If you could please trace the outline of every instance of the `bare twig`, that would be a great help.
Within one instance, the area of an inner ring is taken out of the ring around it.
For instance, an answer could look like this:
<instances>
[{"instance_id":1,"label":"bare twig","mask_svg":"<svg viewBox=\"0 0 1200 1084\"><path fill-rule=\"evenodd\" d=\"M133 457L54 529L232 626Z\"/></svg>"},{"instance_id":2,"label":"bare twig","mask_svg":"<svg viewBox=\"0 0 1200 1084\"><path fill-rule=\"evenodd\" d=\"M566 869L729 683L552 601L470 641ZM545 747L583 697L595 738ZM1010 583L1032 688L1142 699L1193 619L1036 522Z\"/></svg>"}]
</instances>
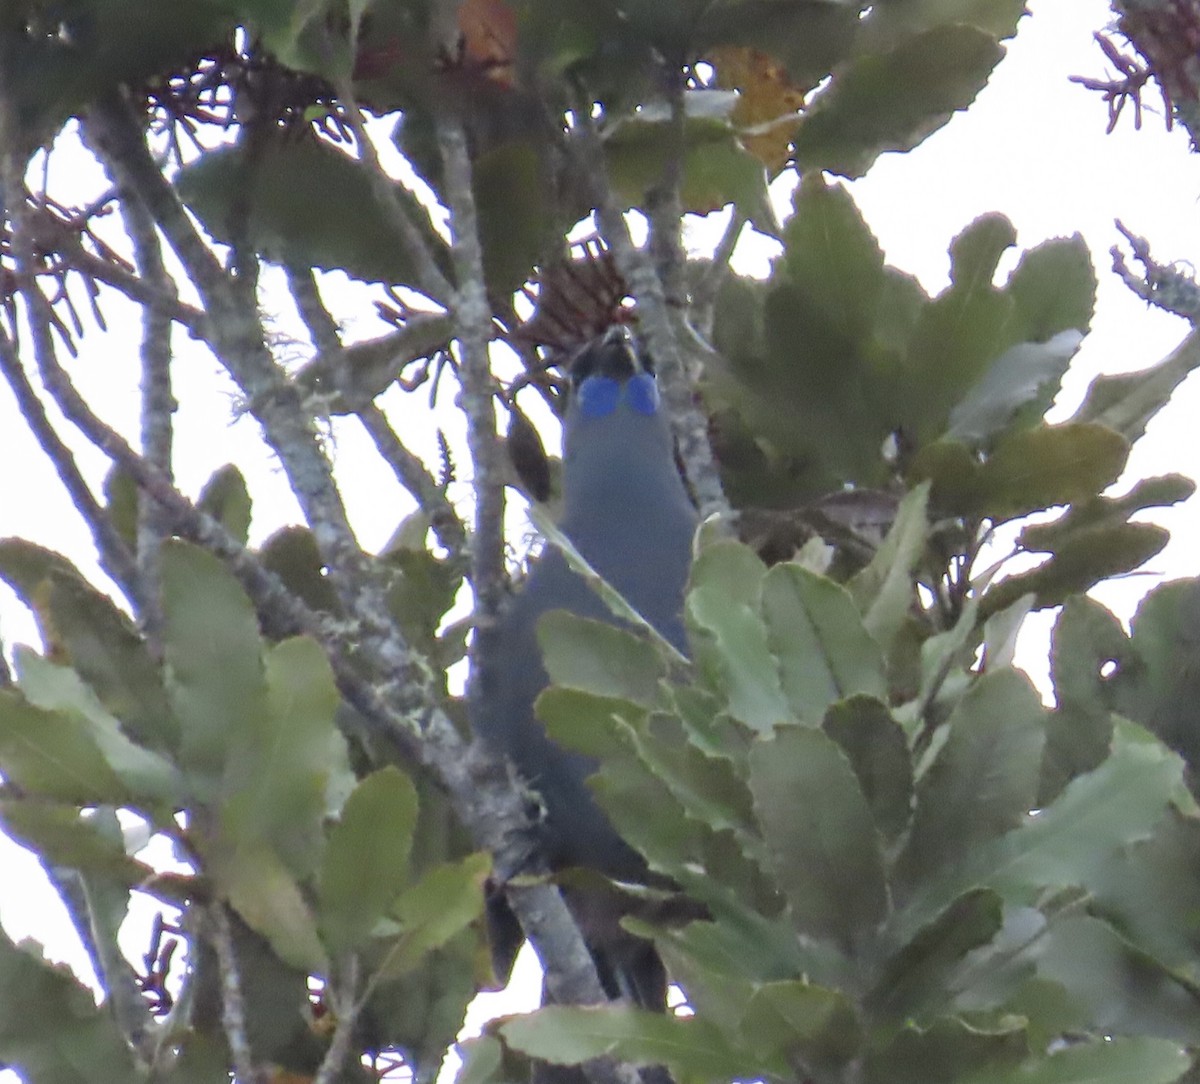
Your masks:
<instances>
[{"instance_id":1,"label":"bare twig","mask_svg":"<svg viewBox=\"0 0 1200 1084\"><path fill-rule=\"evenodd\" d=\"M344 78L337 83L337 91L345 117L353 134L377 203L401 237L417 271L415 286L429 297L445 304L453 292L453 287L439 268L433 255L419 231L397 199L393 187L394 183L383 168L365 125L364 117L355 97L351 80Z\"/></svg>"},{"instance_id":2,"label":"bare twig","mask_svg":"<svg viewBox=\"0 0 1200 1084\"><path fill-rule=\"evenodd\" d=\"M1130 244L1133 257L1146 269L1140 276L1130 269L1120 248L1115 245L1111 250L1114 270L1131 290L1150 304L1184 318L1196 326L1200 326L1200 286L1193 275L1169 266L1164 266L1153 259L1148 241L1129 230L1118 219L1117 228Z\"/></svg>"},{"instance_id":3,"label":"bare twig","mask_svg":"<svg viewBox=\"0 0 1200 1084\"><path fill-rule=\"evenodd\" d=\"M472 581L478 610L484 622L495 615L504 587L504 547L503 532L504 494L494 404L497 386L491 371L489 345L494 324L483 276L482 254L465 129L456 117L441 117L438 122L439 140L443 158L446 196L451 213L453 257L458 283L452 302L461 353L462 403L468 426L468 442L473 464L476 501L475 523L472 541Z\"/></svg>"},{"instance_id":4,"label":"bare twig","mask_svg":"<svg viewBox=\"0 0 1200 1084\"><path fill-rule=\"evenodd\" d=\"M56 470L76 508L88 526L103 567L135 606L141 606L146 598L133 556L83 477L71 452L58 436L25 373L9 335L0 328L0 366L35 437ZM48 391L54 396L59 375L66 376L57 360L48 315L49 305L35 280L25 223L27 204L18 195L23 192L21 163L15 154L6 154L0 165L0 218L5 207L13 224L14 273L26 307L36 361ZM4 132L11 130L4 115L0 112L0 144L5 143ZM1 112L7 103L0 102Z\"/></svg>"},{"instance_id":5,"label":"bare twig","mask_svg":"<svg viewBox=\"0 0 1200 1084\"><path fill-rule=\"evenodd\" d=\"M254 1066L247 1028L245 1008L230 919L224 903L213 903L207 907L208 935L218 960L220 979L223 1027L230 1049L235 1075L240 1084L259 1084L262 1078Z\"/></svg>"},{"instance_id":6,"label":"bare twig","mask_svg":"<svg viewBox=\"0 0 1200 1084\"><path fill-rule=\"evenodd\" d=\"M312 1084L333 1084L340 1079L347 1059L350 1053L356 1023L367 996L359 997L360 969L358 957L352 954L341 968L332 1005L335 1018L334 1034ZM327 993L332 991L327 985Z\"/></svg>"}]
</instances>

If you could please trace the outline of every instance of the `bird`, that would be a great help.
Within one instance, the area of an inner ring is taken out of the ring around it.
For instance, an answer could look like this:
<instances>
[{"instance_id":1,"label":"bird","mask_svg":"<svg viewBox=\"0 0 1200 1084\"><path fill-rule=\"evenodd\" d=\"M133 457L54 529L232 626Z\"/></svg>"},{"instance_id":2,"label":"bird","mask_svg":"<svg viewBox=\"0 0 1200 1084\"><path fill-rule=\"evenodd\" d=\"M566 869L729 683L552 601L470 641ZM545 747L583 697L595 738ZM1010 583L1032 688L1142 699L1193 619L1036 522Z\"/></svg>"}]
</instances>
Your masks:
<instances>
[{"instance_id":1,"label":"bird","mask_svg":"<svg viewBox=\"0 0 1200 1084\"><path fill-rule=\"evenodd\" d=\"M683 606L698 516L678 468L669 421L661 404L652 360L629 325L616 324L577 351L567 367L569 382L563 429L561 530L591 567L670 643L686 654ZM552 871L577 866L623 883L656 883L643 857L621 838L585 784L598 765L593 758L555 745L534 713L534 700L549 683L536 638L538 618L555 609L618 624L608 607L555 547L547 547L497 620L491 662L475 724L478 735L493 752L506 756L541 801L538 846ZM587 880L563 889L609 998L623 997L644 1008L665 1009L668 978L651 944L622 930L614 893L587 887ZM505 905L501 896L488 904L493 925L503 925ZM520 939L513 919L508 931L517 941L507 955L514 955Z\"/></svg>"}]
</instances>

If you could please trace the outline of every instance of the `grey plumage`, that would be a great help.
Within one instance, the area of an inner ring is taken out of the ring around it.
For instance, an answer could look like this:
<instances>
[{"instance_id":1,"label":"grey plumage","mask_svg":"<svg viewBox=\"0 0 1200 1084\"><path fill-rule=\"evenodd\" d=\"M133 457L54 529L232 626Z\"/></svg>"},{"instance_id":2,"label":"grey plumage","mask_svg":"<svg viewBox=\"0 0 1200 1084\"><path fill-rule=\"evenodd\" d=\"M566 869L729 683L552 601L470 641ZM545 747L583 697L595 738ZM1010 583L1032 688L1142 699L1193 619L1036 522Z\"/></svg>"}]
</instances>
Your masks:
<instances>
[{"instance_id":1,"label":"grey plumage","mask_svg":"<svg viewBox=\"0 0 1200 1084\"><path fill-rule=\"evenodd\" d=\"M582 350L571 365L572 392L564 418L562 529L590 565L679 650L686 650L681 607L697 518L676 466L668 421L656 407L656 389L635 339L624 327L615 327ZM554 608L612 622L611 612L553 548L548 548L500 619L476 728L489 745L510 758L524 779L540 796L545 812L541 845L551 867L584 866L618 880L641 881L648 877L644 860L620 838L584 783L596 767L590 758L563 750L549 740L533 712L533 701L548 683L536 640L537 619ZM665 996L665 978L651 947L620 930L612 906L586 888L566 893L610 993L646 1004Z\"/></svg>"}]
</instances>

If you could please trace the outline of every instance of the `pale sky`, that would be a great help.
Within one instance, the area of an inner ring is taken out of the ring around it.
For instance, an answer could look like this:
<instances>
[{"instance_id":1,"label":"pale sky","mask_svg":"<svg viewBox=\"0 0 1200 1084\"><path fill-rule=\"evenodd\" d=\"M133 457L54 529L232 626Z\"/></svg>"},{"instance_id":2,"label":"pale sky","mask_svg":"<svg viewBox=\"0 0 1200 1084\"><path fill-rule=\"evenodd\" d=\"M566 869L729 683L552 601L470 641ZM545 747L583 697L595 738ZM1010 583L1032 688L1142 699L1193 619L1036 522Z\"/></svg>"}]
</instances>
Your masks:
<instances>
[{"instance_id":1,"label":"pale sky","mask_svg":"<svg viewBox=\"0 0 1200 1084\"><path fill-rule=\"evenodd\" d=\"M1165 132L1160 114L1147 111L1142 132L1134 132L1130 109L1114 134L1105 136L1107 113L1101 98L1068 81L1069 74L1104 75L1107 63L1090 36L1112 18L1105 0L1036 0L1008 54L975 105L909 155L887 155L851 191L893 264L918 276L927 289L938 290L947 282L947 244L971 220L984 212L1001 211L1014 221L1020 246L1032 247L1046 238L1081 232L1090 246L1100 281L1097 315L1052 416L1063 417L1078 403L1092 375L1147 367L1169 353L1188 331L1185 321L1149 310L1110 273L1109 247L1121 240L1112 222L1117 218L1150 241L1160 262L1200 260L1200 157L1189 155L1185 131ZM208 356L179 334L177 471L182 489L194 495L213 470L230 459L241 465L256 499L255 540L298 516L278 470L262 453L252 423L234 419L231 389ZM0 536L19 535L58 549L89 570L94 567L90 540L17 416L6 388L0 388ZM11 936L43 939L55 958L78 958L58 905L31 858L0 839L0 919ZM405 510L400 491L353 425L334 430L334 450L350 510L364 546L382 545ZM1200 381L1186 381L1134 451L1121 491L1135 478L1174 470L1200 479L1200 446L1191 429L1200 403ZM136 341L92 340L72 372L108 421L129 435L136 434ZM1161 579L1195 574L1200 504L1196 499L1153 516L1173 531L1173 540L1145 574L1099 588L1095 595L1127 619L1140 597ZM103 184L66 147L49 162L54 194L69 199ZM0 634L8 650L16 642L38 643L32 623L0 586ZM1047 614L1028 623L1023 662L1035 680L1044 680ZM736 263L746 272L763 268L773 250L770 242L744 245ZM114 329L128 318L115 298L104 298L105 313ZM83 455L85 470L97 481L104 471L96 455ZM364 322L358 335L379 333ZM0 1072L0 1084L16 1078Z\"/></svg>"}]
</instances>

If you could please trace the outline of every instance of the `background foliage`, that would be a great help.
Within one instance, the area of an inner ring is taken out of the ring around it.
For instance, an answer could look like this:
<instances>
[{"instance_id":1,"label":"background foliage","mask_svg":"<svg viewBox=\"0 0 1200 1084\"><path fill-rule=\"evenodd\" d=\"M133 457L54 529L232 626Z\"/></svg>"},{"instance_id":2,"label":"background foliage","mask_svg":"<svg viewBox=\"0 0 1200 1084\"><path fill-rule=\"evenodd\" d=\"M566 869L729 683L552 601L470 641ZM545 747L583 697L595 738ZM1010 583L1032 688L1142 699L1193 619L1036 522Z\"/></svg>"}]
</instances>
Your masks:
<instances>
[{"instance_id":1,"label":"background foliage","mask_svg":"<svg viewBox=\"0 0 1200 1084\"><path fill-rule=\"evenodd\" d=\"M1137 514L1186 499L1195 483L1177 474L1143 479L1114 497L1131 445L1196 361L1186 349L1138 375L1098 379L1073 418L1051 426L1042 419L1092 318L1096 278L1081 237L1044 239L996 275L1017 236L1003 215L983 215L948 241L950 286L935 296L888 263L845 187L885 152L910 150L976 97L1025 11L1011 0L735 0L667 3L198 0L179 9L143 0L19 0L0 9L2 371L93 534L101 563L124 595L110 599L62 556L19 538L0 541L0 575L38 617L44 650L17 647L0 691L0 826L38 854L69 907L103 987L101 1001L32 945L0 940L0 1059L29 1082L369 1080L403 1069L432 1080L474 994L495 984L482 934L485 885L525 821L523 794L463 739L469 703L446 674L468 652L454 606L466 583L485 617L504 588L503 486L553 509L555 468L527 417L531 400L560 401L550 363L612 319L628 297L677 418L682 464L703 511L723 513L702 530L687 605L689 665L631 632L557 613L542 626L551 687L538 708L555 740L603 759L594 787L617 826L691 905L639 888L628 925L656 943L691 1010L662 1016L597 1001L594 974L569 984L580 944L540 919L537 877L511 893L559 1004L498 1022L464 1046L463 1082L523 1080L531 1059L580 1064L595 1081L662 1064L682 1082L1146 1082L1187 1080L1200 1033L1200 812L1197 808L1197 581L1170 582L1147 596L1128 630L1085 592L1153 557L1167 537ZM190 502L171 480L171 335L199 338L238 384L306 518L249 548L252 496L236 468L225 468ZM144 306L139 450L91 415L61 360L97 322L75 308L114 289ZM341 503L320 425L331 415L355 415L419 507L380 554L361 552ZM463 454L443 438L441 464L426 465L404 443L420 400L388 417L375 401L398 382L411 393L443 372L460 390L475 499L459 509L446 496ZM75 126L113 183L100 205L68 209L37 188L29 162L67 126ZM298 365L266 334L257 285L266 267L280 267L311 341ZM1050 704L1012 664L1015 633L1029 611L1056 606ZM345 347L325 276L336 271L367 285L387 332ZM133 893L156 897L173 919L135 970L116 945ZM47 396L113 463L102 493L90 490L40 404ZM726 264L743 228L777 238L782 250L763 280L736 275ZM710 259L685 258L679 220L732 207L727 235ZM388 120L409 170L398 181L380 169L363 113ZM777 218L766 184L786 169L799 175L790 212ZM170 841L179 869L164 873L138 857L148 835ZM1189 287L1142 254L1147 297ZM992 545L998 527L1024 520L1011 553ZM633 245L624 210L643 211L648 243ZM96 217L111 208L125 231L118 239ZM587 219L597 238L569 245Z\"/></svg>"}]
</instances>

